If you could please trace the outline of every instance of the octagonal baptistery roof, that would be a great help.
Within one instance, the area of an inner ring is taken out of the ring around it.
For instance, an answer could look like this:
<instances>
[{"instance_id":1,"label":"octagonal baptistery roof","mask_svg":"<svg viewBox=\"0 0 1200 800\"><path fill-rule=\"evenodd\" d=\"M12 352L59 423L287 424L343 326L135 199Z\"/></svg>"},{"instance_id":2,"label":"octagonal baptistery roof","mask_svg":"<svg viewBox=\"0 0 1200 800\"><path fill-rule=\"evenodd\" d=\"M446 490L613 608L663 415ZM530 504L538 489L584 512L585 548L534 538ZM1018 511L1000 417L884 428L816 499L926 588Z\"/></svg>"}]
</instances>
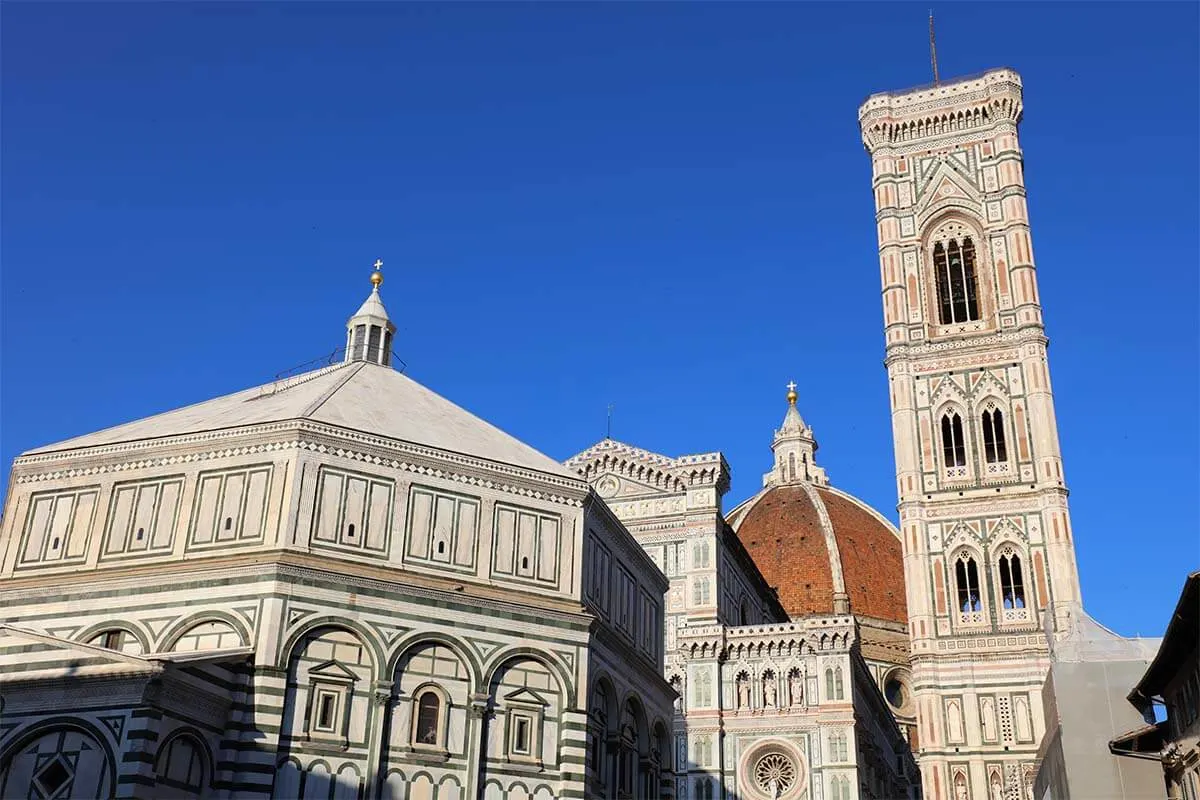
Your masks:
<instances>
[{"instance_id":1,"label":"octagonal baptistery roof","mask_svg":"<svg viewBox=\"0 0 1200 800\"><path fill-rule=\"evenodd\" d=\"M884 517L861 500L830 486L826 474L815 462L816 440L796 409L794 389L788 396L789 404L782 428L776 432L773 447L775 454L774 468L764 476L764 488L726 515L729 523L790 616L795 618L811 614L848 613L890 622L907 623L907 614L901 543L897 529Z\"/></svg>"}]
</instances>

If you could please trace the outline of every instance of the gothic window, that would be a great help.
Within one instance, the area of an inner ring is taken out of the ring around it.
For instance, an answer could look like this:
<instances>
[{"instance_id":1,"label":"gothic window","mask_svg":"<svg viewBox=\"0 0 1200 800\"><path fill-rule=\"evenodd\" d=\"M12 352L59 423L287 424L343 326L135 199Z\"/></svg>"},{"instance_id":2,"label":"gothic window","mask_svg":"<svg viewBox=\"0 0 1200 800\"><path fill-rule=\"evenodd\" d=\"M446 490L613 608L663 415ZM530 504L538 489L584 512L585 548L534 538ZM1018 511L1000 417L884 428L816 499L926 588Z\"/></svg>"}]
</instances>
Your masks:
<instances>
[{"instance_id":1,"label":"gothic window","mask_svg":"<svg viewBox=\"0 0 1200 800\"><path fill-rule=\"evenodd\" d=\"M979 586L978 568L973 557L966 553L961 553L956 561L955 571L958 607L962 613L977 612L982 610Z\"/></svg>"},{"instance_id":2,"label":"gothic window","mask_svg":"<svg viewBox=\"0 0 1200 800\"><path fill-rule=\"evenodd\" d=\"M705 568L709 567L710 563L709 546L708 542L696 542L693 547L693 568Z\"/></svg>"},{"instance_id":3,"label":"gothic window","mask_svg":"<svg viewBox=\"0 0 1200 800\"><path fill-rule=\"evenodd\" d=\"M739 624L743 626L750 624L750 615L748 601L745 597L743 597L740 604L739 620Z\"/></svg>"},{"instance_id":4,"label":"gothic window","mask_svg":"<svg viewBox=\"0 0 1200 800\"><path fill-rule=\"evenodd\" d=\"M827 699L834 700L840 700L844 699L844 687L842 670L840 666L825 669L826 691Z\"/></svg>"},{"instance_id":5,"label":"gothic window","mask_svg":"<svg viewBox=\"0 0 1200 800\"><path fill-rule=\"evenodd\" d=\"M933 251L933 261L936 280L940 324L947 325L980 319L975 270L976 260L974 245L970 237L963 237L961 241L953 239L935 244Z\"/></svg>"},{"instance_id":6,"label":"gothic window","mask_svg":"<svg viewBox=\"0 0 1200 800\"><path fill-rule=\"evenodd\" d=\"M443 700L439 693L431 687L419 693L415 699L414 723L412 732L413 744L426 747L437 747L442 743Z\"/></svg>"},{"instance_id":7,"label":"gothic window","mask_svg":"<svg viewBox=\"0 0 1200 800\"><path fill-rule=\"evenodd\" d=\"M993 742L997 741L997 721L994 700L990 697L985 697L980 699L980 712L983 741L987 742Z\"/></svg>"},{"instance_id":8,"label":"gothic window","mask_svg":"<svg viewBox=\"0 0 1200 800\"><path fill-rule=\"evenodd\" d=\"M1007 547L1002 551L999 562L1002 604L1004 609L1026 609L1026 599L1023 578L1021 560L1011 547Z\"/></svg>"},{"instance_id":9,"label":"gothic window","mask_svg":"<svg viewBox=\"0 0 1200 800\"><path fill-rule=\"evenodd\" d=\"M1003 414L1000 409L989 406L982 414L983 440L986 460L988 464L1001 463L1007 461L1007 452Z\"/></svg>"},{"instance_id":10,"label":"gothic window","mask_svg":"<svg viewBox=\"0 0 1200 800\"><path fill-rule=\"evenodd\" d=\"M702 668L697 672L694 684L695 689L694 694L694 704L699 707L711 707L712 703L712 673L706 668Z\"/></svg>"},{"instance_id":11,"label":"gothic window","mask_svg":"<svg viewBox=\"0 0 1200 800\"><path fill-rule=\"evenodd\" d=\"M710 588L708 578L696 578L693 584L693 605L697 606L708 605L710 602Z\"/></svg>"},{"instance_id":12,"label":"gothic window","mask_svg":"<svg viewBox=\"0 0 1200 800\"><path fill-rule=\"evenodd\" d=\"M943 415L941 422L941 428L944 466L948 468L955 467L964 467L966 463L965 449L962 420L959 414L953 410Z\"/></svg>"},{"instance_id":13,"label":"gothic window","mask_svg":"<svg viewBox=\"0 0 1200 800\"><path fill-rule=\"evenodd\" d=\"M848 752L847 737L844 732L835 732L830 735L829 742L829 760L834 763L839 763L848 761Z\"/></svg>"},{"instance_id":14,"label":"gothic window","mask_svg":"<svg viewBox=\"0 0 1200 800\"><path fill-rule=\"evenodd\" d=\"M959 700L947 700L946 712L948 733L948 741L955 743L959 743L964 741L964 728L962 711Z\"/></svg>"}]
</instances>

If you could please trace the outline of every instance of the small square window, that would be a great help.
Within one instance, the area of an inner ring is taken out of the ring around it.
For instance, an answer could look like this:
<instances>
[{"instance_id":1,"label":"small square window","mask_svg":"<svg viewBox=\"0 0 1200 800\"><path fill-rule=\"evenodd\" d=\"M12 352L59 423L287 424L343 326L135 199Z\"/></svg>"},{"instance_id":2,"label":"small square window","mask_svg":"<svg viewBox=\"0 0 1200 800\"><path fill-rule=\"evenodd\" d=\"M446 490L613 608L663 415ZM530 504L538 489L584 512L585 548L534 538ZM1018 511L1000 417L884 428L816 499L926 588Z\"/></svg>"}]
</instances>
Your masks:
<instances>
[{"instance_id":1,"label":"small square window","mask_svg":"<svg viewBox=\"0 0 1200 800\"><path fill-rule=\"evenodd\" d=\"M514 730L514 742L513 746L514 752L522 754L528 754L530 749L530 743L531 721L523 717L517 717L515 721Z\"/></svg>"},{"instance_id":2,"label":"small square window","mask_svg":"<svg viewBox=\"0 0 1200 800\"><path fill-rule=\"evenodd\" d=\"M318 690L316 694L312 719L312 731L326 733L337 733L338 714L340 703L340 697L337 692L326 690Z\"/></svg>"},{"instance_id":3,"label":"small square window","mask_svg":"<svg viewBox=\"0 0 1200 800\"><path fill-rule=\"evenodd\" d=\"M536 724L535 718L530 713L512 712L510 716L511 722L509 748L511 754L515 756L532 757L536 754L534 747Z\"/></svg>"}]
</instances>

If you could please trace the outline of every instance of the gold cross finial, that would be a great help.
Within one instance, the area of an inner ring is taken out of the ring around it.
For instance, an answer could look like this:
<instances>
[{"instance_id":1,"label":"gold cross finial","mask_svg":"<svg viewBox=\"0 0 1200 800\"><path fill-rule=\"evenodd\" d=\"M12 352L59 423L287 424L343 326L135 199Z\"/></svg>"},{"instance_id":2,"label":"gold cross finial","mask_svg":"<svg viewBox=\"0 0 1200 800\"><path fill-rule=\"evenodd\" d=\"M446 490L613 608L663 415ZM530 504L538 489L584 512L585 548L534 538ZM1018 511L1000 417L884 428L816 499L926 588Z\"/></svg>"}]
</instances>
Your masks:
<instances>
[{"instance_id":1,"label":"gold cross finial","mask_svg":"<svg viewBox=\"0 0 1200 800\"><path fill-rule=\"evenodd\" d=\"M795 390L797 385L794 381L790 381L787 385L788 390L787 399L790 404L794 405L798 396Z\"/></svg>"},{"instance_id":2,"label":"gold cross finial","mask_svg":"<svg viewBox=\"0 0 1200 800\"><path fill-rule=\"evenodd\" d=\"M370 277L370 282L376 290L383 283L383 275L381 271L383 264L382 259L377 259L373 265L374 270Z\"/></svg>"}]
</instances>

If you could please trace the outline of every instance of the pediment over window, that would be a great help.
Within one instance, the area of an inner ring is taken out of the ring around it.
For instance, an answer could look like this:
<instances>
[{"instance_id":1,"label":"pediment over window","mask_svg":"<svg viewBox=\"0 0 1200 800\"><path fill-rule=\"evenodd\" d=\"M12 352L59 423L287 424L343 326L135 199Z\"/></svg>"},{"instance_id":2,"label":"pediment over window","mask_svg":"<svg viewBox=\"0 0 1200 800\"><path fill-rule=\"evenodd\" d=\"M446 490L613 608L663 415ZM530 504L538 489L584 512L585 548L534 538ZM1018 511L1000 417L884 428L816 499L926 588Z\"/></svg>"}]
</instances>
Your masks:
<instances>
[{"instance_id":1,"label":"pediment over window","mask_svg":"<svg viewBox=\"0 0 1200 800\"><path fill-rule=\"evenodd\" d=\"M309 675L313 677L317 677L342 681L357 681L360 677L347 667L336 660L330 660L317 665L309 670Z\"/></svg>"},{"instance_id":2,"label":"pediment over window","mask_svg":"<svg viewBox=\"0 0 1200 800\"><path fill-rule=\"evenodd\" d=\"M521 705L539 707L547 707L551 704L548 700L536 692L527 688L520 688L504 696L505 703L509 705Z\"/></svg>"}]
</instances>

